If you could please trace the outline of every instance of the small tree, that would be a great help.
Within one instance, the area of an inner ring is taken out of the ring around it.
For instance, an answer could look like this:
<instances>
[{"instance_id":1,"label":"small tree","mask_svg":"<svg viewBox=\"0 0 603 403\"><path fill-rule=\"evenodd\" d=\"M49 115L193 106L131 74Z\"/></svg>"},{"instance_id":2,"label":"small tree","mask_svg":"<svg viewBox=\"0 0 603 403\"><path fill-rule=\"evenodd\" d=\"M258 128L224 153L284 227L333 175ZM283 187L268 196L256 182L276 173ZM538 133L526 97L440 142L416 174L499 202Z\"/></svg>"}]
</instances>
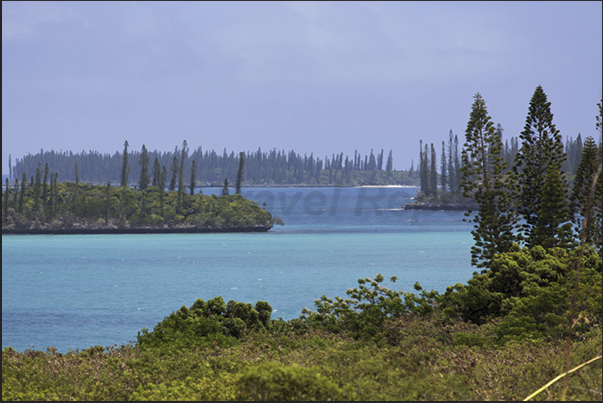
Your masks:
<instances>
[{"instance_id":1,"label":"small tree","mask_svg":"<svg viewBox=\"0 0 603 403\"><path fill-rule=\"evenodd\" d=\"M143 143L141 153L139 159L139 163L141 170L139 181L139 190L144 190L150 185L149 164L150 162L148 152L145 145Z\"/></svg>"},{"instance_id":2,"label":"small tree","mask_svg":"<svg viewBox=\"0 0 603 403\"><path fill-rule=\"evenodd\" d=\"M177 181L178 175L178 158L175 152L170 169L171 177L169 185L169 190L173 192L176 188Z\"/></svg>"},{"instance_id":3,"label":"small tree","mask_svg":"<svg viewBox=\"0 0 603 403\"><path fill-rule=\"evenodd\" d=\"M161 167L158 158L156 157L154 161L153 167L152 170L152 186L156 187L159 186L160 177L161 173Z\"/></svg>"},{"instance_id":4,"label":"small tree","mask_svg":"<svg viewBox=\"0 0 603 403\"><path fill-rule=\"evenodd\" d=\"M190 195L194 195L195 181L197 179L195 179L197 168L195 160L192 160L191 170L190 175Z\"/></svg>"},{"instance_id":5,"label":"small tree","mask_svg":"<svg viewBox=\"0 0 603 403\"><path fill-rule=\"evenodd\" d=\"M228 196L229 195L228 180L226 177L224 181L224 186L221 193L223 197L224 196Z\"/></svg>"},{"instance_id":6,"label":"small tree","mask_svg":"<svg viewBox=\"0 0 603 403\"><path fill-rule=\"evenodd\" d=\"M239 157L239 163L237 175L236 188L236 194L240 194L241 192L241 186L243 178L244 160L245 156L244 152L240 152Z\"/></svg>"}]
</instances>

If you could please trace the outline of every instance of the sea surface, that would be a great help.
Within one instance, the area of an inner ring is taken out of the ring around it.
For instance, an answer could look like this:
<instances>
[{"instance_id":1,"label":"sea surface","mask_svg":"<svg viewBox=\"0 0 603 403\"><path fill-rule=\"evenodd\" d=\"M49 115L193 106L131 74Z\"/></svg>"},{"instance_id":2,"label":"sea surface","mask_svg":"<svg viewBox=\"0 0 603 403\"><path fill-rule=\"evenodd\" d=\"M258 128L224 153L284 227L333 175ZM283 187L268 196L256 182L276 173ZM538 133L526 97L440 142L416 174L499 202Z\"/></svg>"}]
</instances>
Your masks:
<instances>
[{"instance_id":1,"label":"sea surface","mask_svg":"<svg viewBox=\"0 0 603 403\"><path fill-rule=\"evenodd\" d=\"M411 201L419 188L412 187L336 188L247 188L241 193L283 219L285 225L275 227L267 233L199 234L53 235L2 235L2 347L11 346L17 350L57 348L59 353L98 345L109 346L136 341L137 331L145 327L151 329L167 315L185 305L190 306L199 298L206 300L219 296L243 302L267 301L273 308L272 318L281 317L286 320L299 317L303 307L314 309L314 300L325 294L329 297L345 296L346 289L358 286L357 279L382 274L387 279L395 274L399 280L385 286L411 292L416 281L428 290L445 291L447 286L467 282L475 269L470 266L471 224L462 221L463 211L403 211L401 206ZM221 188L202 188L204 194L220 194Z\"/></svg>"}]
</instances>

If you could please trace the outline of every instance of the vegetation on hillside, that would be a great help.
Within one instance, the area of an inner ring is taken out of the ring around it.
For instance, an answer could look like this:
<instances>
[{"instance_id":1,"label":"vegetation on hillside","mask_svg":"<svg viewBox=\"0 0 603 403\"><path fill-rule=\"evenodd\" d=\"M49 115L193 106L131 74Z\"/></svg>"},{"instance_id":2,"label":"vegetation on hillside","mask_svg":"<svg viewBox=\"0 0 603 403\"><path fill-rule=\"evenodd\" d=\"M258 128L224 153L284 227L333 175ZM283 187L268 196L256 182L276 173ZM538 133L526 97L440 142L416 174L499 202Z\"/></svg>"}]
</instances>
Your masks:
<instances>
[{"instance_id":1,"label":"vegetation on hillside","mask_svg":"<svg viewBox=\"0 0 603 403\"><path fill-rule=\"evenodd\" d=\"M218 196L181 194L182 202L177 191L162 191L157 187L151 186L144 190L134 190L128 187L115 188L108 185L103 186L52 181L44 197L42 192L37 191L36 182L32 186L26 182L22 182L18 192L11 188L3 193L3 205L2 226L3 230L19 230L42 229L48 230L67 229L87 229L182 228L186 227L201 230L252 228L271 228L275 220L270 213L261 208L256 202L250 201L237 194Z\"/></svg>"}]
</instances>

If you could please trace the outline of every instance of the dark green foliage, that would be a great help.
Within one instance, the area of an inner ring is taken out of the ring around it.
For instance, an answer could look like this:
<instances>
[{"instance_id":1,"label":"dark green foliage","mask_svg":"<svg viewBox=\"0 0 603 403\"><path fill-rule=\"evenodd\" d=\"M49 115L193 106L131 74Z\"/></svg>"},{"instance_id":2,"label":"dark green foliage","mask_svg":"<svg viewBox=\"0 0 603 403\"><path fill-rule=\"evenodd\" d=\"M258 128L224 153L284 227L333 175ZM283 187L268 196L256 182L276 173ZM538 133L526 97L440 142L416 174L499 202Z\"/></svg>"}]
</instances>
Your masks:
<instances>
[{"instance_id":1,"label":"dark green foliage","mask_svg":"<svg viewBox=\"0 0 603 403\"><path fill-rule=\"evenodd\" d=\"M241 192L241 187L243 179L243 175L244 161L245 156L243 152L240 152L239 157L239 163L237 172L236 187L236 194L240 194Z\"/></svg>"},{"instance_id":2,"label":"dark green foliage","mask_svg":"<svg viewBox=\"0 0 603 403\"><path fill-rule=\"evenodd\" d=\"M190 180L189 185L190 195L194 195L194 191L196 182L195 174L196 176L197 167L194 159L192 162L190 174Z\"/></svg>"},{"instance_id":3,"label":"dark green foliage","mask_svg":"<svg viewBox=\"0 0 603 403\"><path fill-rule=\"evenodd\" d=\"M443 312L451 317L478 324L483 324L496 318L504 318L496 330L501 342L519 338L533 339L547 337L559 340L567 334L567 318L571 304L571 299L577 254L576 250L570 251L560 248L545 249L541 246L520 249L516 244L510 252L496 255L490 269L480 274L476 273L467 285L458 284L453 287L449 287L439 300L439 307ZM578 310L588 324L582 332L601 324L601 260L592 248L586 248L583 255L580 282L580 299Z\"/></svg>"},{"instance_id":4,"label":"dark green foliage","mask_svg":"<svg viewBox=\"0 0 603 403\"><path fill-rule=\"evenodd\" d=\"M159 349L163 351L188 349L194 346L200 348L211 345L215 342L222 346L230 346L234 343L233 338L238 340L250 331L259 332L268 330L271 324L270 317L273 308L266 302L258 301L254 307L250 304L231 301L226 305L221 297L217 297L206 302L199 298L190 308L183 307L169 315L150 332L144 328L138 335L138 343L142 349Z\"/></svg>"},{"instance_id":5,"label":"dark green foliage","mask_svg":"<svg viewBox=\"0 0 603 403\"><path fill-rule=\"evenodd\" d=\"M182 205L184 201L185 190L184 179L184 164L187 157L188 148L187 147L187 143L184 139L182 146L181 154L179 171L178 176L178 191L177 206L176 211L181 214Z\"/></svg>"},{"instance_id":6,"label":"dark green foliage","mask_svg":"<svg viewBox=\"0 0 603 403\"><path fill-rule=\"evenodd\" d=\"M116 228L120 229L135 228L186 228L204 230L250 228L271 228L273 224L273 217L256 203L237 195L219 197L196 194L194 196L186 195L181 215L177 209L178 196L176 192L166 192L160 187L151 187L146 190L133 190L128 187L114 188L107 186L81 184L77 187L71 182L56 183L57 173L51 176L49 210L48 218L37 214L33 207L34 190L21 187L23 210L4 216L3 229L10 230L44 229L53 230L73 228L90 229ZM160 179L160 185L165 184L165 167ZM78 204L74 204L76 189L78 193Z\"/></svg>"},{"instance_id":7,"label":"dark green foliage","mask_svg":"<svg viewBox=\"0 0 603 403\"><path fill-rule=\"evenodd\" d=\"M506 163L501 155L502 145L499 133L495 130L493 122L488 114L485 102L478 92L475 97L466 131L466 140L462 153L463 164L461 185L464 197L473 197L480 208L471 221L476 224L472 233L475 243L471 251L471 262L478 267L488 267L496 253L508 251L517 238L514 232L517 220L515 208L514 186L511 178L504 174ZM465 215L470 216L471 210Z\"/></svg>"},{"instance_id":8,"label":"dark green foliage","mask_svg":"<svg viewBox=\"0 0 603 403\"><path fill-rule=\"evenodd\" d=\"M429 180L429 195L437 195L437 182L438 184L437 176L437 162L436 151L432 142L430 147L431 153L430 161Z\"/></svg>"},{"instance_id":9,"label":"dark green foliage","mask_svg":"<svg viewBox=\"0 0 603 403\"><path fill-rule=\"evenodd\" d=\"M48 163L45 164L44 173L43 183L42 194L42 202L44 203L45 207L47 206L48 198L48 176L50 172L49 165Z\"/></svg>"},{"instance_id":10,"label":"dark green foliage","mask_svg":"<svg viewBox=\"0 0 603 403\"><path fill-rule=\"evenodd\" d=\"M229 191L228 179L226 178L225 177L224 184L221 194L223 196L228 196L230 194Z\"/></svg>"},{"instance_id":11,"label":"dark green foliage","mask_svg":"<svg viewBox=\"0 0 603 403\"><path fill-rule=\"evenodd\" d=\"M169 189L171 191L175 191L177 182L178 174L178 159L175 151L174 155L170 169L171 177L168 190Z\"/></svg>"},{"instance_id":12,"label":"dark green foliage","mask_svg":"<svg viewBox=\"0 0 603 403\"><path fill-rule=\"evenodd\" d=\"M120 186L124 187L127 186L128 180L129 167L128 162L128 147L129 145L127 139L124 143L124 147L122 164L121 175L121 179Z\"/></svg>"},{"instance_id":13,"label":"dark green foliage","mask_svg":"<svg viewBox=\"0 0 603 403\"><path fill-rule=\"evenodd\" d=\"M534 245L537 227L547 226L551 227L555 224L551 222L545 223L540 216L543 199L543 189L545 185L547 170L552 163L559 170L566 158L560 134L553 123L553 115L550 109L551 103L547 101L547 97L541 86L538 86L531 99L525 126L520 136L522 140L521 147L515 157L515 165L513 169L517 176L520 203L517 210L525 222L522 226L524 240L528 246ZM547 200L548 205L563 203L563 200ZM565 199L565 195L558 192L554 196ZM563 175L560 180L563 187L566 187ZM552 197L553 193L549 193L547 197ZM539 236L539 242L543 242Z\"/></svg>"},{"instance_id":14,"label":"dark green foliage","mask_svg":"<svg viewBox=\"0 0 603 403\"><path fill-rule=\"evenodd\" d=\"M145 190L149 186L150 182L149 165L150 161L149 157L148 152L145 145L143 144L139 159L140 171L140 176L138 185L140 190Z\"/></svg>"},{"instance_id":15,"label":"dark green foliage","mask_svg":"<svg viewBox=\"0 0 603 403\"><path fill-rule=\"evenodd\" d=\"M39 165L36 168L35 175L34 196L34 211L38 211L40 207L41 187L41 164L37 164Z\"/></svg>"},{"instance_id":16,"label":"dark green foliage","mask_svg":"<svg viewBox=\"0 0 603 403\"><path fill-rule=\"evenodd\" d=\"M580 163L577 169L574 181L571 198L571 205L574 215L575 228L586 243L595 246L603 257L602 248L602 211L601 200L603 199L601 165L602 164L601 147L597 147L592 137L588 137L585 141L581 158ZM585 218L588 214L589 218L588 223L585 223Z\"/></svg>"},{"instance_id":17,"label":"dark green foliage","mask_svg":"<svg viewBox=\"0 0 603 403\"><path fill-rule=\"evenodd\" d=\"M546 173L546 178L542 190L540 200L540 209L532 243L534 245L541 245L547 249L554 247L569 248L573 242L571 218L571 212L567 202L566 187L562 177L559 164L553 162L548 167Z\"/></svg>"},{"instance_id":18,"label":"dark green foliage","mask_svg":"<svg viewBox=\"0 0 603 403\"><path fill-rule=\"evenodd\" d=\"M155 158L152 170L152 186L156 186L155 187L159 186L160 179L161 173L161 167L158 158Z\"/></svg>"},{"instance_id":19,"label":"dark green foliage","mask_svg":"<svg viewBox=\"0 0 603 403\"><path fill-rule=\"evenodd\" d=\"M419 297L413 293L391 290L380 285L385 278L379 273L374 280L367 278L358 280L359 288L347 289L348 298L335 297L335 300L328 298L324 295L319 299L315 300L316 313L305 308L302 311L302 318L309 327L320 328L335 332L346 331L358 338L372 337L379 334L385 320L411 314L426 315L433 311L437 292L429 292L423 291ZM398 279L393 275L389 280L393 283ZM415 286L415 290L422 291L418 282Z\"/></svg>"},{"instance_id":20,"label":"dark green foliage","mask_svg":"<svg viewBox=\"0 0 603 403\"><path fill-rule=\"evenodd\" d=\"M440 181L442 188L443 191L445 191L447 186L449 186L448 180L448 175L447 170L448 166L446 158L446 152L445 143L446 142L442 141L441 160L441 168Z\"/></svg>"},{"instance_id":21,"label":"dark green foliage","mask_svg":"<svg viewBox=\"0 0 603 403\"><path fill-rule=\"evenodd\" d=\"M420 176L420 186L422 194L429 194L429 174L428 155L426 151L423 151L423 143L420 139L420 160L419 164Z\"/></svg>"},{"instance_id":22,"label":"dark green foliage","mask_svg":"<svg viewBox=\"0 0 603 403\"><path fill-rule=\"evenodd\" d=\"M23 176L21 182L21 187L19 195L18 210L16 210L20 213L24 212L23 211L25 195L25 191L27 184L27 177L25 172L24 171Z\"/></svg>"}]
</instances>

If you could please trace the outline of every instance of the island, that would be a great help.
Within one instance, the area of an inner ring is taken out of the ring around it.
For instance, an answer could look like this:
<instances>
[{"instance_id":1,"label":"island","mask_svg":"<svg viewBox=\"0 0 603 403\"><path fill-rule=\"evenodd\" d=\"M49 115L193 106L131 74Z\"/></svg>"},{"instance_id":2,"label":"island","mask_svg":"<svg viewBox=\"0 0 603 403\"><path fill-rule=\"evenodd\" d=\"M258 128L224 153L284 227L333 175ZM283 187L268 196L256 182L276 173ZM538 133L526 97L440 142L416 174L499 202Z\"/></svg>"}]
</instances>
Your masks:
<instances>
[{"instance_id":1,"label":"island","mask_svg":"<svg viewBox=\"0 0 603 403\"><path fill-rule=\"evenodd\" d=\"M194 194L180 190L162 190L157 186L150 186L143 190L126 186L114 187L109 184L103 186L70 182L59 183L52 177L50 183L39 181L23 182L18 186L7 186L3 193L2 234L130 234L153 233L212 233L235 232L265 232L271 229L275 223L283 223L280 218L274 217L255 202L249 200L238 194L229 195L226 189L221 196Z\"/></svg>"}]
</instances>

